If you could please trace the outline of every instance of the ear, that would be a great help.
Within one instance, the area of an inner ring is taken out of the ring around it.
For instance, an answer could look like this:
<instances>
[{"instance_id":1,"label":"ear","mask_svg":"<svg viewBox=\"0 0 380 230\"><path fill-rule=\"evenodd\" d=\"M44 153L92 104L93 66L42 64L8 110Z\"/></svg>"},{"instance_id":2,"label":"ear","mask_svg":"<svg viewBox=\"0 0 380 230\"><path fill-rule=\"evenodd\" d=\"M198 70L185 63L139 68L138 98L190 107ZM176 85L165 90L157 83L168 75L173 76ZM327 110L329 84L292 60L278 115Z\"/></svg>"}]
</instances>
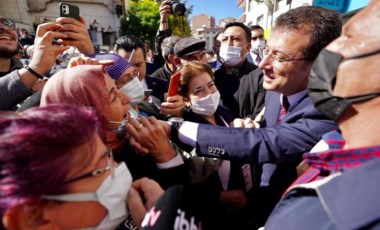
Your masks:
<instances>
[{"instance_id":1,"label":"ear","mask_svg":"<svg viewBox=\"0 0 380 230\"><path fill-rule=\"evenodd\" d=\"M167 58L168 58L168 62L172 64L175 64L174 60L175 56L171 54L169 54Z\"/></svg>"},{"instance_id":2,"label":"ear","mask_svg":"<svg viewBox=\"0 0 380 230\"><path fill-rule=\"evenodd\" d=\"M178 57L174 57L173 60L176 67L182 65L181 59Z\"/></svg>"},{"instance_id":3,"label":"ear","mask_svg":"<svg viewBox=\"0 0 380 230\"><path fill-rule=\"evenodd\" d=\"M21 204L7 209L4 214L2 220L3 224L6 229L13 230L27 230L31 229L46 230L58 230L59 228L50 222L43 220L41 207L32 208L27 204Z\"/></svg>"},{"instance_id":4,"label":"ear","mask_svg":"<svg viewBox=\"0 0 380 230\"><path fill-rule=\"evenodd\" d=\"M248 53L251 49L251 45L252 46L250 41L247 45L247 47Z\"/></svg>"}]
</instances>

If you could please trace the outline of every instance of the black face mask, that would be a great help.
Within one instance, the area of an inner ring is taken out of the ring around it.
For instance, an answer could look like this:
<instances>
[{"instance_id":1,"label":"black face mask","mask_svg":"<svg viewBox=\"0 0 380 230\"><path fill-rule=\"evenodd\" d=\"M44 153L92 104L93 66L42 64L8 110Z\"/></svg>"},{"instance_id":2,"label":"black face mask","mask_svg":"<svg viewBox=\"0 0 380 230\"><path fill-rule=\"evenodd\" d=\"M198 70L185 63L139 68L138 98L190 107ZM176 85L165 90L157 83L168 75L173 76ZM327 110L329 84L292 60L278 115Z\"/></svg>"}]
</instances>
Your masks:
<instances>
[{"instance_id":1,"label":"black face mask","mask_svg":"<svg viewBox=\"0 0 380 230\"><path fill-rule=\"evenodd\" d=\"M316 59L312 67L309 80L308 92L316 108L323 114L330 119L336 121L340 118L348 106L353 103L365 101L380 96L380 91L367 94L348 97L333 96L333 90L335 83L337 70L340 64L344 61L352 59L357 59L373 55L379 53L380 49L372 52L367 53L357 56L344 59L340 54L323 49Z\"/></svg>"}]
</instances>

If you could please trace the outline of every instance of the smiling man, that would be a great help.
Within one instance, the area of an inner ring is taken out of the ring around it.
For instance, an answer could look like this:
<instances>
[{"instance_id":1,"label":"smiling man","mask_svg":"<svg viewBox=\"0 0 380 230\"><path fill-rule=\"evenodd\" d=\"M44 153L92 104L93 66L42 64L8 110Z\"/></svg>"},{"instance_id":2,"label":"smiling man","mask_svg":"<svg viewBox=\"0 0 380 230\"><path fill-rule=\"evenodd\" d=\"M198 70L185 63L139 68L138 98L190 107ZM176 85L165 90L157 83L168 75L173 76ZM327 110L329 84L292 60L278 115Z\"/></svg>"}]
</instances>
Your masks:
<instances>
[{"instance_id":1,"label":"smiling man","mask_svg":"<svg viewBox=\"0 0 380 230\"><path fill-rule=\"evenodd\" d=\"M338 13L327 9L307 6L293 9L278 17L266 47L264 59L260 63L259 68L263 70L264 76L264 81L263 85L266 90L264 121L259 129L253 128L238 129L229 127L214 126L185 122L180 126L177 133L174 126L171 131L173 140L178 140L196 148L198 156L212 157L231 160L239 160L250 164L253 186L250 196L251 200L250 211L254 227L261 227L284 191L297 176L296 167L301 160L303 153L308 152L321 138L324 133L338 128L335 122L330 120L317 111L307 93L308 78L312 64L321 49L340 35L342 24ZM142 146L149 146L143 142L149 140L143 136L149 134L146 129L141 129L135 139L140 141ZM166 129L169 129L168 125L162 123Z\"/></svg>"},{"instance_id":2,"label":"smiling man","mask_svg":"<svg viewBox=\"0 0 380 230\"><path fill-rule=\"evenodd\" d=\"M23 67L21 63L14 56L18 50L18 38L14 22L0 16L0 110L17 110L17 105L33 94L32 88L37 82L41 84L44 75L55 63L56 57L71 46L76 46L83 54L88 55L93 53L94 49L85 26L86 24L82 16L80 22L71 18L59 18L54 22L50 22L41 24L37 27L36 36L34 42L34 55L32 60L27 66ZM60 45L56 45L52 44L54 39L59 39ZM36 101L39 101L40 93L34 94ZM70 31L65 32L66 27L70 27Z\"/></svg>"},{"instance_id":3,"label":"smiling man","mask_svg":"<svg viewBox=\"0 0 380 230\"><path fill-rule=\"evenodd\" d=\"M22 63L14 57L18 51L18 37L14 22L0 16L0 110L15 110L17 104L23 101L33 93L31 89L34 84L42 77L43 73L50 69L50 66L53 65L54 58L45 54L49 49L39 50L36 54L36 58L27 66L23 68ZM39 32L42 35L45 31L50 30L55 26L51 23L50 25L45 25L40 27ZM64 46L58 48L60 52L68 48ZM49 39L53 40L52 36L48 36L49 38L45 38L43 42ZM43 59L43 64L40 63L40 59ZM51 58L53 61L50 61L46 58ZM36 38L41 41L41 38Z\"/></svg>"}]
</instances>

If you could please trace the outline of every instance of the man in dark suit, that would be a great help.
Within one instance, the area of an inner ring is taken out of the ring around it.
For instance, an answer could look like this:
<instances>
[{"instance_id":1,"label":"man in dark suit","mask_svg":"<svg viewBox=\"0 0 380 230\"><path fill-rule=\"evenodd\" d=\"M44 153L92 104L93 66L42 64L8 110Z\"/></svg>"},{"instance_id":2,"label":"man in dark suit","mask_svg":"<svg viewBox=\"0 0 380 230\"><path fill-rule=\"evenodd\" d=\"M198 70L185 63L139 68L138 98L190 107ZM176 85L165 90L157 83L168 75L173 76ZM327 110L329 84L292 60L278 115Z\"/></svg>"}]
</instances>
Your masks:
<instances>
[{"instance_id":1,"label":"man in dark suit","mask_svg":"<svg viewBox=\"0 0 380 230\"><path fill-rule=\"evenodd\" d=\"M249 62L247 58L251 48L251 31L247 26L239 22L231 22L226 25L222 35L219 56L223 63L223 64L219 69L215 71L215 84L219 91L221 96L221 100L222 104L230 109L234 113L235 117L243 118L248 116L252 117L256 117L260 112L264 106L265 91L263 88L263 78L262 71L254 64Z\"/></svg>"},{"instance_id":2,"label":"man in dark suit","mask_svg":"<svg viewBox=\"0 0 380 230\"><path fill-rule=\"evenodd\" d=\"M307 6L293 9L281 15L277 19L264 51L264 58L258 67L264 71L264 81L263 85L267 92L265 100L265 110L264 119L260 129L252 128L254 124L248 119L242 122L244 128L233 128L205 125L188 122L184 122L177 131L172 126L171 133L173 139L177 138L182 142L195 147L199 156L214 157L224 159L236 159L250 163L254 182L251 210L254 227L262 226L271 211L285 190L296 177L296 166L301 160L302 154L310 150L320 139L322 134L339 128L336 123L328 119L316 110L307 93L308 78L312 64L321 49L340 35L342 24L338 13L327 9ZM142 119L142 124L147 127L140 128L135 137L139 144L147 149L140 148L140 151L149 151L147 140L143 135L149 135L149 130L153 130L152 125L158 126L157 122L152 122ZM169 129L166 124L164 128Z\"/></svg>"}]
</instances>

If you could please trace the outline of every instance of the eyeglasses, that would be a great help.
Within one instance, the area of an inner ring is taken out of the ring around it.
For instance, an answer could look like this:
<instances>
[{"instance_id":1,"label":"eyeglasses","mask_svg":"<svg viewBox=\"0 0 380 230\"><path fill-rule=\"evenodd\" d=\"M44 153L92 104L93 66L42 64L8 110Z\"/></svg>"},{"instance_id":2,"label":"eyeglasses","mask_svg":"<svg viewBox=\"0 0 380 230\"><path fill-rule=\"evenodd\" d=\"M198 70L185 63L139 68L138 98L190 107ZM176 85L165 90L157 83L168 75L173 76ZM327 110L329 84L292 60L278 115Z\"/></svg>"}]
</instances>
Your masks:
<instances>
[{"instance_id":1,"label":"eyeglasses","mask_svg":"<svg viewBox=\"0 0 380 230\"><path fill-rule=\"evenodd\" d=\"M278 54L273 54L268 47L265 47L263 51L263 56L264 58L268 58L272 64L276 62L278 63L289 62L293 62L306 60L310 60L312 59L308 57L298 58L289 58L283 57Z\"/></svg>"},{"instance_id":2,"label":"eyeglasses","mask_svg":"<svg viewBox=\"0 0 380 230\"><path fill-rule=\"evenodd\" d=\"M250 38L253 40L251 41L255 41L259 38L260 39L264 39L264 35L260 35L258 36Z\"/></svg>"},{"instance_id":3,"label":"eyeglasses","mask_svg":"<svg viewBox=\"0 0 380 230\"><path fill-rule=\"evenodd\" d=\"M0 23L7 27L11 29L15 29L15 23L12 21L8 19L4 18L0 18Z\"/></svg>"},{"instance_id":4,"label":"eyeglasses","mask_svg":"<svg viewBox=\"0 0 380 230\"><path fill-rule=\"evenodd\" d=\"M138 79L139 75L139 72L136 71L132 74L124 75L126 76L122 79L117 80L116 85L118 89L119 87L119 89L130 82L135 78L137 77Z\"/></svg>"},{"instance_id":5,"label":"eyeglasses","mask_svg":"<svg viewBox=\"0 0 380 230\"><path fill-rule=\"evenodd\" d=\"M108 150L108 159L107 166L103 168L99 168L92 171L79 176L73 178L68 180L69 181L65 181L65 184L71 183L76 181L81 180L85 178L92 177L102 174L108 171L109 171L112 179L114 178L114 160L112 150Z\"/></svg>"}]
</instances>

